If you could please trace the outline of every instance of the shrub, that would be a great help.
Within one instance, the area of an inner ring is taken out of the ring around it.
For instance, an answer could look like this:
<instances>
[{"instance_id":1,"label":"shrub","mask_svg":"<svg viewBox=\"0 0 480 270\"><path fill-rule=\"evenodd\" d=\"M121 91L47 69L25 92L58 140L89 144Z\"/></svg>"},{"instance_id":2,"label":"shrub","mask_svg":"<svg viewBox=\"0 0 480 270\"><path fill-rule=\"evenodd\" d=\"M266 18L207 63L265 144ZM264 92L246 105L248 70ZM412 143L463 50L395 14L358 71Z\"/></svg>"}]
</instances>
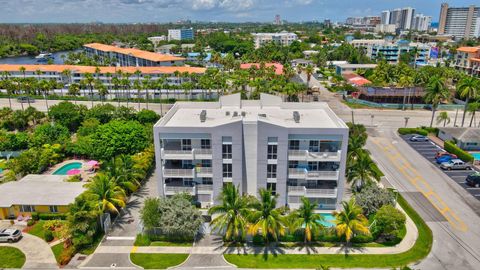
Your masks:
<instances>
[{"instance_id":1,"label":"shrub","mask_svg":"<svg viewBox=\"0 0 480 270\"><path fill-rule=\"evenodd\" d=\"M450 141L446 141L445 140L444 145L445 150L451 153L456 155L462 160L466 162L472 162L474 161L474 157L472 155L458 147L454 142Z\"/></svg>"},{"instance_id":2,"label":"shrub","mask_svg":"<svg viewBox=\"0 0 480 270\"><path fill-rule=\"evenodd\" d=\"M142 234L138 234L136 237L134 244L134 246L150 246L151 242L150 238L146 235Z\"/></svg>"},{"instance_id":3,"label":"shrub","mask_svg":"<svg viewBox=\"0 0 480 270\"><path fill-rule=\"evenodd\" d=\"M54 239L53 232L49 230L45 230L44 235L44 237L45 241L50 242Z\"/></svg>"},{"instance_id":4,"label":"shrub","mask_svg":"<svg viewBox=\"0 0 480 270\"><path fill-rule=\"evenodd\" d=\"M27 226L29 226L29 227L34 225L35 223L36 222L32 219L31 219L27 221Z\"/></svg>"},{"instance_id":5,"label":"shrub","mask_svg":"<svg viewBox=\"0 0 480 270\"><path fill-rule=\"evenodd\" d=\"M435 127L433 127L421 126L420 128L427 131L428 133L435 134L437 136L439 132L439 129Z\"/></svg>"},{"instance_id":6,"label":"shrub","mask_svg":"<svg viewBox=\"0 0 480 270\"><path fill-rule=\"evenodd\" d=\"M35 146L39 147L45 144L64 144L70 140L70 134L68 129L60 124L53 124L47 123L36 127L34 131L30 142L31 146Z\"/></svg>"},{"instance_id":7,"label":"shrub","mask_svg":"<svg viewBox=\"0 0 480 270\"><path fill-rule=\"evenodd\" d=\"M71 247L65 248L63 249L61 253L58 261L60 265L64 265L68 264L71 259L75 253L75 250L73 246L69 246Z\"/></svg>"},{"instance_id":8,"label":"shrub","mask_svg":"<svg viewBox=\"0 0 480 270\"><path fill-rule=\"evenodd\" d=\"M375 231L385 238L387 240L395 239L400 229L404 227L406 222L406 217L404 213L394 207L390 205L385 205L378 210L375 216L376 222Z\"/></svg>"},{"instance_id":9,"label":"shrub","mask_svg":"<svg viewBox=\"0 0 480 270\"><path fill-rule=\"evenodd\" d=\"M394 205L395 201L395 195L389 190L381 188L375 184L370 184L361 189L360 192L355 193L355 198L356 202L363 210L365 215L368 216L377 212L378 209L385 205Z\"/></svg>"},{"instance_id":10,"label":"shrub","mask_svg":"<svg viewBox=\"0 0 480 270\"><path fill-rule=\"evenodd\" d=\"M373 236L371 234L367 234L363 235L364 234L358 234L353 237L351 241L354 243L368 243L373 241Z\"/></svg>"},{"instance_id":11,"label":"shrub","mask_svg":"<svg viewBox=\"0 0 480 270\"><path fill-rule=\"evenodd\" d=\"M143 124L147 124L148 123L153 124L157 122L160 117L159 116L157 113L151 110L148 110L144 109L140 111L139 111L136 116L138 121Z\"/></svg>"},{"instance_id":12,"label":"shrub","mask_svg":"<svg viewBox=\"0 0 480 270\"><path fill-rule=\"evenodd\" d=\"M63 224L63 222L59 220L47 220L49 221L45 221L43 225L43 229L53 231L58 228L62 226Z\"/></svg>"},{"instance_id":13,"label":"shrub","mask_svg":"<svg viewBox=\"0 0 480 270\"><path fill-rule=\"evenodd\" d=\"M62 213L40 213L39 215L39 219L42 220L65 220L66 218L66 214Z\"/></svg>"},{"instance_id":14,"label":"shrub","mask_svg":"<svg viewBox=\"0 0 480 270\"><path fill-rule=\"evenodd\" d=\"M39 213L37 212L33 212L31 216L34 221L38 221L39 219Z\"/></svg>"},{"instance_id":15,"label":"shrub","mask_svg":"<svg viewBox=\"0 0 480 270\"><path fill-rule=\"evenodd\" d=\"M427 130L419 128L399 128L398 131L398 133L402 135L415 134L426 136L427 136L429 132Z\"/></svg>"},{"instance_id":16,"label":"shrub","mask_svg":"<svg viewBox=\"0 0 480 270\"><path fill-rule=\"evenodd\" d=\"M81 175L77 174L79 175L73 175L67 178L66 181L67 182L80 182L82 180Z\"/></svg>"}]
</instances>

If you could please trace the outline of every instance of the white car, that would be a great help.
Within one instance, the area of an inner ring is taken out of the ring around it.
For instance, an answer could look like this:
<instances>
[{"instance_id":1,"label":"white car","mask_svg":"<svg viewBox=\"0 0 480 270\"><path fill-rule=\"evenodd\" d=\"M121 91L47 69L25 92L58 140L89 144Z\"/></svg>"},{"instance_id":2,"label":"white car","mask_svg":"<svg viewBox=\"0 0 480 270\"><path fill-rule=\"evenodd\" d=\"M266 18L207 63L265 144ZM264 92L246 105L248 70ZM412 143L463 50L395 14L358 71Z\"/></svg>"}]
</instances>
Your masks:
<instances>
[{"instance_id":1,"label":"white car","mask_svg":"<svg viewBox=\"0 0 480 270\"><path fill-rule=\"evenodd\" d=\"M429 140L428 137L421 135L412 135L414 136L410 137L410 141L415 142L424 142Z\"/></svg>"},{"instance_id":2,"label":"white car","mask_svg":"<svg viewBox=\"0 0 480 270\"><path fill-rule=\"evenodd\" d=\"M0 232L0 242L8 242L10 243L15 242L20 240L22 236L22 232L20 230L16 229L1 229Z\"/></svg>"}]
</instances>

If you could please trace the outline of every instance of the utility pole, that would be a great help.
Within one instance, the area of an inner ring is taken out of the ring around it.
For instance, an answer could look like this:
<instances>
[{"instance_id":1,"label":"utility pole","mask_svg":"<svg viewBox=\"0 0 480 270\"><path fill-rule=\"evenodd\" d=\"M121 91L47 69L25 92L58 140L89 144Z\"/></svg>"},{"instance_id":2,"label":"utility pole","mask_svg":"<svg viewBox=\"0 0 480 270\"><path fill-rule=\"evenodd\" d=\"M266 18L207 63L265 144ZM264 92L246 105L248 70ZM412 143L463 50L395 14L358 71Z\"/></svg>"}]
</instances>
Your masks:
<instances>
[{"instance_id":1,"label":"utility pole","mask_svg":"<svg viewBox=\"0 0 480 270\"><path fill-rule=\"evenodd\" d=\"M409 117L405 117L404 120L405 118L405 129L407 127L408 123Z\"/></svg>"},{"instance_id":2,"label":"utility pole","mask_svg":"<svg viewBox=\"0 0 480 270\"><path fill-rule=\"evenodd\" d=\"M455 116L454 125L455 128L456 126L457 118L458 114L458 110L460 109L457 108Z\"/></svg>"},{"instance_id":3,"label":"utility pole","mask_svg":"<svg viewBox=\"0 0 480 270\"><path fill-rule=\"evenodd\" d=\"M354 117L354 112L352 109L351 113L352 123L355 124Z\"/></svg>"}]
</instances>

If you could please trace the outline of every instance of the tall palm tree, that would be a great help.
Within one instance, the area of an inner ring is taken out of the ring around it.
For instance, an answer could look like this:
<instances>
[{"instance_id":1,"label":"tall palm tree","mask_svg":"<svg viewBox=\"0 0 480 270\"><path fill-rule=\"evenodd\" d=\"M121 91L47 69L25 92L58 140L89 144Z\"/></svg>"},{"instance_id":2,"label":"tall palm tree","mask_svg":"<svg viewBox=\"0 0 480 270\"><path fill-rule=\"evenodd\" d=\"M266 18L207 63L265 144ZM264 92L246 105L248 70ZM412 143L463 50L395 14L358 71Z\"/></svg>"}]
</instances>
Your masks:
<instances>
[{"instance_id":1,"label":"tall palm tree","mask_svg":"<svg viewBox=\"0 0 480 270\"><path fill-rule=\"evenodd\" d=\"M362 208L355 204L355 198L351 198L349 202L343 201L342 204L343 208L341 212L334 212L336 228L337 235L340 237L344 236L347 243L357 234L369 234L368 221L362 213Z\"/></svg>"},{"instance_id":2,"label":"tall palm tree","mask_svg":"<svg viewBox=\"0 0 480 270\"><path fill-rule=\"evenodd\" d=\"M469 122L469 127L472 127L472 123L473 124L475 119L476 111L478 111L479 107L480 107L480 103L476 102L470 102L469 106L468 107L468 111L469 111L471 115L470 124Z\"/></svg>"},{"instance_id":3,"label":"tall palm tree","mask_svg":"<svg viewBox=\"0 0 480 270\"><path fill-rule=\"evenodd\" d=\"M323 225L321 223L324 219L322 215L314 212L318 205L316 203L312 203L307 197L301 197L302 204L298 210L297 209L298 215L298 222L304 233L304 242L306 243L312 240L312 237L322 229L323 229Z\"/></svg>"},{"instance_id":4,"label":"tall palm tree","mask_svg":"<svg viewBox=\"0 0 480 270\"><path fill-rule=\"evenodd\" d=\"M273 195L271 191L263 188L259 190L260 200L253 204L253 211L250 213L249 218L252 224L249 227L249 233L253 235L257 234L261 231L264 241L268 244L270 237L277 241L280 236L284 235L285 231L285 227L283 223L281 210L276 207L277 200L278 195Z\"/></svg>"},{"instance_id":5,"label":"tall palm tree","mask_svg":"<svg viewBox=\"0 0 480 270\"><path fill-rule=\"evenodd\" d=\"M122 81L121 79L122 85L126 93L126 97L127 107L129 106L130 88L130 80L131 74L129 73L123 73L122 76Z\"/></svg>"},{"instance_id":6,"label":"tall palm tree","mask_svg":"<svg viewBox=\"0 0 480 270\"><path fill-rule=\"evenodd\" d=\"M68 85L70 85L72 82L72 73L70 69L65 69L60 73L65 77L66 77L68 81ZM61 94L63 97L63 89L62 87Z\"/></svg>"},{"instance_id":7,"label":"tall palm tree","mask_svg":"<svg viewBox=\"0 0 480 270\"><path fill-rule=\"evenodd\" d=\"M93 107L93 93L94 83L95 79L92 74L87 72L87 73L84 74L84 79L82 80L84 85L89 87L90 93L91 107Z\"/></svg>"},{"instance_id":8,"label":"tall palm tree","mask_svg":"<svg viewBox=\"0 0 480 270\"><path fill-rule=\"evenodd\" d=\"M149 90L152 88L151 77L150 75L146 75L144 78L144 80L142 82L142 86L145 91L145 96L146 108L148 111L149 107Z\"/></svg>"},{"instance_id":9,"label":"tall palm tree","mask_svg":"<svg viewBox=\"0 0 480 270\"><path fill-rule=\"evenodd\" d=\"M479 80L473 77L469 76L465 76L458 82L457 87L457 91L458 93L461 98L465 98L465 102L464 111L462 118L462 122L461 126L463 127L464 126L465 118L470 100L475 99L478 97L480 89L480 84Z\"/></svg>"},{"instance_id":10,"label":"tall palm tree","mask_svg":"<svg viewBox=\"0 0 480 270\"><path fill-rule=\"evenodd\" d=\"M2 74L3 80L2 88L5 88L7 92L9 102L9 106L11 110L12 108L11 97L12 91L10 90L15 89L10 86L12 85L10 80L9 79L10 74L8 71L4 71L0 74Z\"/></svg>"},{"instance_id":11,"label":"tall palm tree","mask_svg":"<svg viewBox=\"0 0 480 270\"><path fill-rule=\"evenodd\" d=\"M19 67L19 71L23 74L23 82L25 82L26 78L26 68L24 66L20 66L22 67ZM24 89L24 91L27 97L28 106L30 107L31 105L30 101L29 92L30 92L29 89ZM22 105L22 111L23 109L23 103Z\"/></svg>"},{"instance_id":12,"label":"tall palm tree","mask_svg":"<svg viewBox=\"0 0 480 270\"><path fill-rule=\"evenodd\" d=\"M437 117L436 119L437 123L437 125L443 122L443 127L445 127L447 123L448 124L449 124L451 120L450 121L450 117L449 117L447 112L440 112L440 113Z\"/></svg>"},{"instance_id":13,"label":"tall palm tree","mask_svg":"<svg viewBox=\"0 0 480 270\"><path fill-rule=\"evenodd\" d=\"M436 75L430 78L425 90L426 92L424 98L425 102L432 105L432 115L430 125L432 127L435 115L435 113L439 103L443 100L450 98L450 93L447 87L446 87L444 79Z\"/></svg>"},{"instance_id":14,"label":"tall palm tree","mask_svg":"<svg viewBox=\"0 0 480 270\"><path fill-rule=\"evenodd\" d=\"M246 228L248 223L247 218L251 208L249 201L245 196L240 195L238 188L229 182L228 184L224 186L221 193L218 198L219 204L213 206L208 211L210 215L215 216L211 223L211 227L215 230L223 233L226 240L229 241L241 241L245 239L246 233Z\"/></svg>"},{"instance_id":15,"label":"tall palm tree","mask_svg":"<svg viewBox=\"0 0 480 270\"><path fill-rule=\"evenodd\" d=\"M77 100L76 96L79 96L80 94L80 85L77 83L72 83L71 85L70 83L68 90L68 94L74 97L75 106L77 104Z\"/></svg>"},{"instance_id":16,"label":"tall palm tree","mask_svg":"<svg viewBox=\"0 0 480 270\"><path fill-rule=\"evenodd\" d=\"M92 182L87 184L87 194L88 194L95 198L96 203L97 207L100 211L107 212L118 213L118 209L125 206L125 198L126 198L124 190L115 183L115 179L108 175L99 173L95 176Z\"/></svg>"},{"instance_id":17,"label":"tall palm tree","mask_svg":"<svg viewBox=\"0 0 480 270\"><path fill-rule=\"evenodd\" d=\"M370 183L376 181L380 181L380 177L377 172L375 168L375 164L367 153L364 153L359 155L355 161L351 164L347 170L347 182L349 183L358 190L362 188L365 184Z\"/></svg>"},{"instance_id":18,"label":"tall palm tree","mask_svg":"<svg viewBox=\"0 0 480 270\"><path fill-rule=\"evenodd\" d=\"M136 171L133 168L134 165L131 156L127 155L121 155L111 159L106 165L105 168L106 173L111 176L115 179L115 183L119 186L124 190L130 192L130 193L136 191L140 185L139 181L136 179L140 178Z\"/></svg>"},{"instance_id":19,"label":"tall palm tree","mask_svg":"<svg viewBox=\"0 0 480 270\"><path fill-rule=\"evenodd\" d=\"M137 90L137 97L138 107L138 111L140 111L140 97L142 85L140 79L141 74L142 74L140 70L137 69L134 73L134 76L135 74L137 78L134 83L134 88L138 89Z\"/></svg>"}]
</instances>

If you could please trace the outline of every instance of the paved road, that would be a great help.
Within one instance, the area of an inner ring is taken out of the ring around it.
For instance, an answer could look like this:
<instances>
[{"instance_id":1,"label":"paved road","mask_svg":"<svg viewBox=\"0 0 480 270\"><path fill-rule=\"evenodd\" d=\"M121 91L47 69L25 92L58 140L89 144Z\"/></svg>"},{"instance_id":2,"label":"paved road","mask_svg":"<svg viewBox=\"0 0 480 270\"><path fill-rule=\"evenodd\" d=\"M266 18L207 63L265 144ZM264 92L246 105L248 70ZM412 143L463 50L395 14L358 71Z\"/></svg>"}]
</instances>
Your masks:
<instances>
[{"instance_id":1,"label":"paved road","mask_svg":"<svg viewBox=\"0 0 480 270\"><path fill-rule=\"evenodd\" d=\"M155 175L154 173L146 182L129 200L125 209L122 214L113 225L112 230L106 237L97 249L100 250L109 250L109 252L95 252L86 262L81 265L81 268L87 268L110 267L114 266L118 268L124 268L137 269L130 261L129 256L129 252L117 252L117 248L122 249L126 246L128 246L130 251L133 247L134 240L137 233L138 223L140 219L140 210L143 205L144 200L148 197L154 197L158 196L157 183Z\"/></svg>"},{"instance_id":2,"label":"paved road","mask_svg":"<svg viewBox=\"0 0 480 270\"><path fill-rule=\"evenodd\" d=\"M26 257L26 261L22 269L58 269L57 263L53 253L49 245L42 239L32 235L23 232L23 237L20 241L13 243L0 243L0 246L11 246L20 249L24 253Z\"/></svg>"}]
</instances>

